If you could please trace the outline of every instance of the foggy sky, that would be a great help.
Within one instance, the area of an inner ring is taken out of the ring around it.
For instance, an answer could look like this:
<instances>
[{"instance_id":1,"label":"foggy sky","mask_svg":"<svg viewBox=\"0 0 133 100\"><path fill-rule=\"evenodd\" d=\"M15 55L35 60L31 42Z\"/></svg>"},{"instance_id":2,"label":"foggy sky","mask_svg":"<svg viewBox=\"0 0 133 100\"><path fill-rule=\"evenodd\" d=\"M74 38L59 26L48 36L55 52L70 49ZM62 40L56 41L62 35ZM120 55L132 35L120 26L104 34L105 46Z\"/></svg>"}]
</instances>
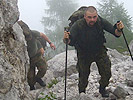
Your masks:
<instances>
[{"instance_id":1,"label":"foggy sky","mask_svg":"<svg viewBox=\"0 0 133 100\"><path fill-rule=\"evenodd\" d=\"M47 8L45 0L18 0L18 5L20 14L20 18L19 19L24 21L28 24L31 29L37 30L41 32L44 32L44 28L43 28L44 26L40 23L42 22L40 22L45 13L44 10L45 9ZM119 0L118 3L120 3L124 2L124 7L128 12L128 16L129 14L132 18L133 16L133 10L132 12L133 1L131 0ZM79 7L82 6L89 6L91 5L96 7L97 9L97 2L100 2L100 0L77 0L79 3Z\"/></svg>"}]
</instances>

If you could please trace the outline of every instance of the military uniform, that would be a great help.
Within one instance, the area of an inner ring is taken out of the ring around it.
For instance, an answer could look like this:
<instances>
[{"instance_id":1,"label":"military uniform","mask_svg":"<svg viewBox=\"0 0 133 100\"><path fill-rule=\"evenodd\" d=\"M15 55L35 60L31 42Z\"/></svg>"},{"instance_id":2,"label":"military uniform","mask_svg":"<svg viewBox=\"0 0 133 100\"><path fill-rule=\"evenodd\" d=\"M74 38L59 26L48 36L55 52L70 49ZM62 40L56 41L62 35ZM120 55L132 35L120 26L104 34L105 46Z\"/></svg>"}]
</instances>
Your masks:
<instances>
[{"instance_id":1,"label":"military uniform","mask_svg":"<svg viewBox=\"0 0 133 100\"><path fill-rule=\"evenodd\" d=\"M75 22L70 29L70 40L71 40L69 44L70 46L74 46L76 48L77 52L78 61L77 63L77 67L79 74L79 83L78 85L79 89L79 93L84 92L88 84L88 79L90 72L90 67L92 62L96 62L96 63L98 67L99 74L101 75L101 80L100 78L99 84L103 87L104 87L108 86L110 77L111 77L111 63L109 58L107 54L107 50L104 44L106 41L105 37L104 36L104 31L102 30L105 30L117 37L115 34L115 29L108 21L104 19L99 16L97 21L94 25L93 27L88 26L84 18L81 19Z\"/></svg>"},{"instance_id":2,"label":"military uniform","mask_svg":"<svg viewBox=\"0 0 133 100\"><path fill-rule=\"evenodd\" d=\"M40 33L36 31L31 31L32 37L32 39L28 41L27 42L27 48L30 59L30 66L27 77L28 78L28 82L29 86L34 86L34 85L36 82L36 78L40 79L45 75L47 68L47 64L44 57L43 56L39 51L42 47L43 48L40 42L39 41L38 39L37 41L37 37L40 37ZM35 70L36 66L38 70L38 72L39 73L35 74Z\"/></svg>"}]
</instances>

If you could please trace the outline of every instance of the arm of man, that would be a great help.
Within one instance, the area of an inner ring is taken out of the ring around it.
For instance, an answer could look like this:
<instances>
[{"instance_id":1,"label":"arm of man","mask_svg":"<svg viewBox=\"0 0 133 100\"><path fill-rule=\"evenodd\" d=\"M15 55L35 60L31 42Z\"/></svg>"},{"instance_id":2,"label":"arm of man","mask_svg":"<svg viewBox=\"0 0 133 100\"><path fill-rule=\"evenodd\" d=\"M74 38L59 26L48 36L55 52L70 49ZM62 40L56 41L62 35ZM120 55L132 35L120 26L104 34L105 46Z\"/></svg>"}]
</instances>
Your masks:
<instances>
[{"instance_id":1,"label":"arm of man","mask_svg":"<svg viewBox=\"0 0 133 100\"><path fill-rule=\"evenodd\" d=\"M66 39L68 39L68 43L70 46L74 46L77 40L79 29L77 23L74 23L70 29L69 31L71 32L64 31L64 35L63 42L66 43Z\"/></svg>"},{"instance_id":2,"label":"arm of man","mask_svg":"<svg viewBox=\"0 0 133 100\"><path fill-rule=\"evenodd\" d=\"M105 30L110 33L117 37L120 37L122 33L121 29L125 28L124 27L123 23L121 21L118 23L116 23L116 27L114 24L114 26L105 19L102 19L103 26L104 30Z\"/></svg>"},{"instance_id":3,"label":"arm of man","mask_svg":"<svg viewBox=\"0 0 133 100\"><path fill-rule=\"evenodd\" d=\"M44 39L49 43L51 48L55 50L57 48L55 46L49 39L46 35L40 32L40 36Z\"/></svg>"}]
</instances>

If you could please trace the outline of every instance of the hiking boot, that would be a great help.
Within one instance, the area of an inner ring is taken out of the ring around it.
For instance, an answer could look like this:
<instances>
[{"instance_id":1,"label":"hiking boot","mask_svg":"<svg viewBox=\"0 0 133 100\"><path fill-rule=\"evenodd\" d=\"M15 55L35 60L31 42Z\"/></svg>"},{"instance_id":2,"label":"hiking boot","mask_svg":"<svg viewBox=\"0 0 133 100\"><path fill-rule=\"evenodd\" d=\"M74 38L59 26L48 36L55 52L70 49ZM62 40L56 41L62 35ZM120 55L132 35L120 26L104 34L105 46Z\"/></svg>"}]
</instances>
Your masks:
<instances>
[{"instance_id":1,"label":"hiking boot","mask_svg":"<svg viewBox=\"0 0 133 100\"><path fill-rule=\"evenodd\" d=\"M79 94L82 93L86 93L86 90L84 89L80 89L79 87Z\"/></svg>"},{"instance_id":2,"label":"hiking boot","mask_svg":"<svg viewBox=\"0 0 133 100\"><path fill-rule=\"evenodd\" d=\"M104 88L100 86L99 88L99 92L102 96L103 97L109 97L109 94L106 90L104 86Z\"/></svg>"},{"instance_id":3,"label":"hiking boot","mask_svg":"<svg viewBox=\"0 0 133 100\"><path fill-rule=\"evenodd\" d=\"M39 86L45 87L46 85L45 81L44 83L43 80L40 78L36 78L36 82L37 82L41 85Z\"/></svg>"},{"instance_id":4,"label":"hiking boot","mask_svg":"<svg viewBox=\"0 0 133 100\"><path fill-rule=\"evenodd\" d=\"M33 86L30 86L30 90L35 90L34 84Z\"/></svg>"}]
</instances>

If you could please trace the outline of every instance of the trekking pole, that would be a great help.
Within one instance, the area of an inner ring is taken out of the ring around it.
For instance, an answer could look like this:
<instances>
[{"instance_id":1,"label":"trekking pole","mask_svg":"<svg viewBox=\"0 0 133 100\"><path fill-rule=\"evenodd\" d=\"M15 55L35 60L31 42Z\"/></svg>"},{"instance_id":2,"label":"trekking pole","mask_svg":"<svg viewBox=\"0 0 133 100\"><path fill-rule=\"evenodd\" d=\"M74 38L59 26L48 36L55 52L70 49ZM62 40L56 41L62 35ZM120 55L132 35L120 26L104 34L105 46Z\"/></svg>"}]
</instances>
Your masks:
<instances>
[{"instance_id":1,"label":"trekking pole","mask_svg":"<svg viewBox=\"0 0 133 100\"><path fill-rule=\"evenodd\" d=\"M66 39L66 55L65 68L65 92L64 96L65 94L64 100L66 100L66 91L67 79L67 55L68 43L68 39Z\"/></svg>"},{"instance_id":2,"label":"trekking pole","mask_svg":"<svg viewBox=\"0 0 133 100\"><path fill-rule=\"evenodd\" d=\"M67 89L66 91L67 79L67 56L68 44L68 39L65 39L66 45L66 53L65 66L65 87L64 100L66 100L66 95ZM68 29L66 28L63 29L68 32Z\"/></svg>"},{"instance_id":3,"label":"trekking pole","mask_svg":"<svg viewBox=\"0 0 133 100\"><path fill-rule=\"evenodd\" d=\"M123 31L123 29L121 29L121 31L123 35L126 45L130 54L132 61L133 61L132 53L131 52L126 39L125 35ZM117 21L118 24L120 21Z\"/></svg>"},{"instance_id":4,"label":"trekking pole","mask_svg":"<svg viewBox=\"0 0 133 100\"><path fill-rule=\"evenodd\" d=\"M131 57L131 58L133 62L133 58L129 47L125 36L123 30L121 30L125 41L127 47Z\"/></svg>"}]
</instances>

